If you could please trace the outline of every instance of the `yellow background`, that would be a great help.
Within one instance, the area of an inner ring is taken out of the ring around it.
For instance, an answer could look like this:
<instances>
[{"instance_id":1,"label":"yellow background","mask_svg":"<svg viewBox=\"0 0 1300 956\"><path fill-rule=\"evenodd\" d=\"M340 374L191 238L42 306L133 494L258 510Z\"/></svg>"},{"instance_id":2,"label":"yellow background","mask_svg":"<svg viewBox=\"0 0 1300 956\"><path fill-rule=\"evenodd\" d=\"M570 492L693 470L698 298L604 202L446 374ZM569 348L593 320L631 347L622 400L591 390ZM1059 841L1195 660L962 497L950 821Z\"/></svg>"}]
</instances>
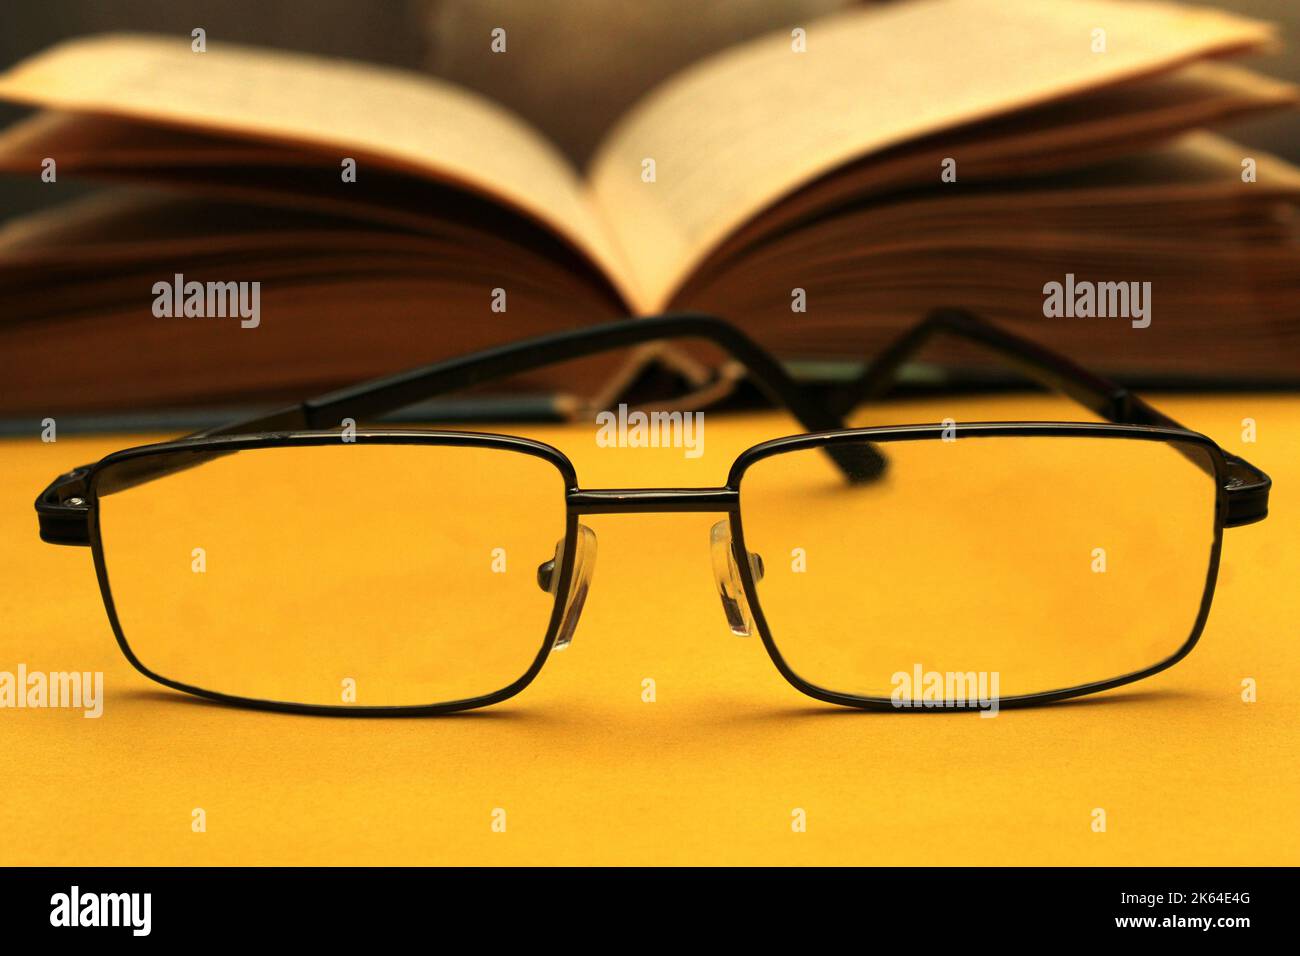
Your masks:
<instances>
[{"instance_id":1,"label":"yellow background","mask_svg":"<svg viewBox=\"0 0 1300 956\"><path fill-rule=\"evenodd\" d=\"M1296 493L1300 483L1300 399L1236 395L1161 400L1160 407L1264 467L1275 479L1272 514L1263 524L1226 531L1218 592L1202 641L1187 659L1162 675L1097 697L998 715L857 712L817 703L785 684L757 640L729 634L712 583L707 535L714 515L589 516L601 543L592 591L572 648L552 656L535 682L511 702L457 717L373 720L305 717L239 710L176 694L136 674L115 645L99 596L89 550L40 544L31 500L56 473L157 436L104 436L0 443L0 670L103 670L107 689L104 716L96 721L62 710L0 710L5 779L0 789L0 864L1300 864L1300 764L1296 731L1300 710ZM706 416L704 458L688 462L678 449L598 449L593 425L527 429L569 453L585 486L719 484L736 452L763 439L799 431L784 415ZM1072 407L1042 398L881 405L854 423L1079 417ZM1240 685L1247 676L1258 681L1258 703L1242 703ZM1241 444L1241 421L1258 422L1257 444ZM1092 809L1106 809L1108 832L1091 832ZM807 811L807 833L791 832L792 809ZM207 833L191 832L191 810L206 810ZM507 832L491 832L492 810L507 810ZM656 680L657 702L641 702L641 681Z\"/></svg>"}]
</instances>

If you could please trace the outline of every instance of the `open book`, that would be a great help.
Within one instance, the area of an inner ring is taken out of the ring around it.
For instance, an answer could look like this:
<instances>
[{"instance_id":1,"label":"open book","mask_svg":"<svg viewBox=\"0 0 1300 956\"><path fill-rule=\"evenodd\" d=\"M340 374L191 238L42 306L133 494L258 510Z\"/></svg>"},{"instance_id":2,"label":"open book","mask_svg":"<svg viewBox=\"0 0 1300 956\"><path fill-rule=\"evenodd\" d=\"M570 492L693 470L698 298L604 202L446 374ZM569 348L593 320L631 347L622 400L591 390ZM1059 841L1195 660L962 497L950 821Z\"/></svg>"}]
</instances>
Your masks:
<instances>
[{"instance_id":1,"label":"open book","mask_svg":"<svg viewBox=\"0 0 1300 956\"><path fill-rule=\"evenodd\" d=\"M534 333L671 309L710 311L737 322L787 360L860 361L933 306L963 305L1108 371L1274 378L1300 369L1300 254L1285 214L1300 198L1300 171L1200 130L1204 126L1295 103L1295 89L1221 61L1275 43L1270 26L1211 10L1158 3L1093 0L916 0L836 15L711 56L656 88L610 131L589 170L574 170L534 129L478 95L439 80L366 65L225 45L215 36L199 54L185 37L104 36L66 42L0 75L0 97L40 108L0 136L0 169L31 176L97 177L117 188L11 223L0 231L0 350L7 358L0 414L285 398ZM1146 318L1047 315L1045 289L1052 283L1147 283ZM238 315L185 317L189 285L208 291L258 287ZM594 394L627 379L628 369L593 365L563 384ZM681 373L702 385L711 380L707 351L678 355Z\"/></svg>"}]
</instances>

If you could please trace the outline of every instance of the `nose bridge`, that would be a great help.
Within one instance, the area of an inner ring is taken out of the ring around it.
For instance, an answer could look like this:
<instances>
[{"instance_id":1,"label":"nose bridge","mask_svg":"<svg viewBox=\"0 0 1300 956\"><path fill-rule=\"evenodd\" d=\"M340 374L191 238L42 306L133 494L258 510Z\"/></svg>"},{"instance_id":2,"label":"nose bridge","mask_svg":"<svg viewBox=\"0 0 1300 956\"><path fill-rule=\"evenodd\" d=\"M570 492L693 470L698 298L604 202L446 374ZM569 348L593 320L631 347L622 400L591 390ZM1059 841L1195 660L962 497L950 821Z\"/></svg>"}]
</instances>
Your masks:
<instances>
[{"instance_id":1,"label":"nose bridge","mask_svg":"<svg viewBox=\"0 0 1300 956\"><path fill-rule=\"evenodd\" d=\"M700 513L735 512L738 507L738 491L728 487L706 488L578 489L571 490L566 497L569 511L576 514L646 513Z\"/></svg>"}]
</instances>

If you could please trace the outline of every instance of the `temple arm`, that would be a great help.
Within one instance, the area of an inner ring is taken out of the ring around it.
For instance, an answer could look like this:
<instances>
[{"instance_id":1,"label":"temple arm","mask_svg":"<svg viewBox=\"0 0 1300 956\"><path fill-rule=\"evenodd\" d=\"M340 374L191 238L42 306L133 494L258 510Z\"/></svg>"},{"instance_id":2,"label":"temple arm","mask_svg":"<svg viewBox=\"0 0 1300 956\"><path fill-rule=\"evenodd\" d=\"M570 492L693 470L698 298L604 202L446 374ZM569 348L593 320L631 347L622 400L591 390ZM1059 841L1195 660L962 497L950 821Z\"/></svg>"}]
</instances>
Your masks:
<instances>
[{"instance_id":1,"label":"temple arm","mask_svg":"<svg viewBox=\"0 0 1300 956\"><path fill-rule=\"evenodd\" d=\"M884 396L897 382L900 369L911 360L936 336L944 335L976 344L998 355L1007 364L1033 380L1065 395L1112 423L1187 429L1120 385L1092 373L1055 352L999 328L963 310L950 308L933 311L924 321L894 341L866 368L862 375L839 392L831 404L832 409L846 413L862 403ZM1261 470L1238 456L1224 452L1227 475L1224 487L1229 501L1225 527L1249 524L1266 517L1271 479ZM1192 458L1203 470L1207 463L1198 455Z\"/></svg>"},{"instance_id":2,"label":"temple arm","mask_svg":"<svg viewBox=\"0 0 1300 956\"><path fill-rule=\"evenodd\" d=\"M937 334L949 335L984 346L1035 380L1069 396L1110 422L1186 429L1122 387L1089 372L1052 351L999 329L959 309L940 309L887 347L856 380L840 390L830 403L821 402L790 376L778 361L735 327L707 315L683 314L617 322L531 339L352 386L270 414L188 436L197 437L339 427L343 418L371 419L449 392L598 353L672 338L696 338L714 343L742 365L762 392L792 413L809 432L844 429L842 416L863 402L883 396L897 381L899 370ZM88 544L86 504L89 466L82 466L54 480L36 500L42 538L50 543ZM1228 504L1225 527L1251 523L1266 517L1270 478L1240 457L1224 453ZM873 445L828 446L827 451L850 480L863 483L882 475L886 459ZM185 462L140 458L133 473L117 475L118 488L151 481L226 453L210 452L189 456Z\"/></svg>"},{"instance_id":3,"label":"temple arm","mask_svg":"<svg viewBox=\"0 0 1300 956\"><path fill-rule=\"evenodd\" d=\"M343 418L372 419L440 395L576 359L633 346L674 339L701 339L719 347L744 368L753 382L774 404L786 408L809 432L844 428L844 420L790 375L779 361L737 328L712 316L684 313L620 321L538 337L452 359L338 390L266 416L199 433L206 436L292 429L336 428ZM883 470L884 459L872 450L869 461L853 461L853 478L874 477Z\"/></svg>"},{"instance_id":4,"label":"temple arm","mask_svg":"<svg viewBox=\"0 0 1300 956\"><path fill-rule=\"evenodd\" d=\"M807 431L837 430L847 427L840 417L791 376L779 362L738 329L718 319L700 314L676 314L633 320L623 320L525 340L348 387L275 412L186 436L192 438L226 435L337 428L345 417L355 421L370 420L440 395L595 354L670 339L699 339L713 343L743 367L752 381L772 402L789 410ZM43 539L52 543L87 544L85 503L90 466L83 466L55 480L36 501ZM886 459L873 445L834 446L825 449L850 481L865 482L881 475ZM118 490L196 466L226 453L208 452L178 460L174 458L140 458L131 473L116 475Z\"/></svg>"}]
</instances>

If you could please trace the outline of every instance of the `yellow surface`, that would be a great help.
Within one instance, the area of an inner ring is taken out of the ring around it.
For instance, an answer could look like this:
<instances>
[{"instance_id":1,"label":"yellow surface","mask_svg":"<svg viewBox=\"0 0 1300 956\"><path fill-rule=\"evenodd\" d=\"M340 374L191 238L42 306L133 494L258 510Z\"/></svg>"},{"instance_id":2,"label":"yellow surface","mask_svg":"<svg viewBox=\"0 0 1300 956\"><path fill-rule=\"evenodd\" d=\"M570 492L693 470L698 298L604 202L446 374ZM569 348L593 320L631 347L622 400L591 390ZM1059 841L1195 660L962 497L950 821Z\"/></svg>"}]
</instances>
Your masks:
<instances>
[{"instance_id":1,"label":"yellow surface","mask_svg":"<svg viewBox=\"0 0 1300 956\"><path fill-rule=\"evenodd\" d=\"M1300 399L1237 394L1210 399L1164 399L1161 407L1271 471L1276 484L1272 515L1264 524L1226 531L1219 586L1206 633L1189 658L1159 676L1094 698L998 715L863 713L819 704L786 685L757 641L728 633L712 584L707 536L714 515L589 517L601 542L593 589L575 639L519 697L492 709L448 718L353 720L270 714L223 707L168 691L137 674L120 655L104 615L88 550L41 545L30 502L54 474L144 438L117 436L1 444L0 670L104 670L107 702L98 721L64 710L0 710L6 781L0 789L0 864L1300 864L1300 763L1295 733L1300 712L1296 489L1300 484ZM707 418L705 455L688 461L679 449L599 449L592 426L529 430L571 455L586 486L720 483L738 450L798 427L776 415ZM1077 417L1068 406L1034 398L881 406L855 423ZM1257 681L1258 703L1241 701L1242 679ZM1257 422L1258 442L1239 441L1244 418ZM1092 832L1093 808L1106 810L1107 833ZM794 808L807 811L807 833L790 828ZM207 832L191 832L193 809L206 812ZM644 678L657 682L657 702L642 702ZM491 829L495 808L506 810L506 832Z\"/></svg>"}]
</instances>

